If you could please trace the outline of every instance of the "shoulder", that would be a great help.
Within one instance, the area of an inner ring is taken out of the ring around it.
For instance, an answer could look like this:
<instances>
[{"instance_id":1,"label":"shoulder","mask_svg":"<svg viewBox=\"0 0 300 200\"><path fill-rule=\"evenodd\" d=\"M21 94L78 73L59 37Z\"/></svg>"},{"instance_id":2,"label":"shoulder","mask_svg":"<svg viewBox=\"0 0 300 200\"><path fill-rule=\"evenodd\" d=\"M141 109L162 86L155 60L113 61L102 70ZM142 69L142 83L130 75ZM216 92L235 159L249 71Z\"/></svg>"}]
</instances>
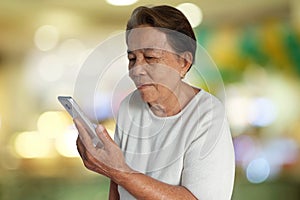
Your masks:
<instances>
[{"instance_id":1,"label":"shoulder","mask_svg":"<svg viewBox=\"0 0 300 200\"><path fill-rule=\"evenodd\" d=\"M217 97L210 93L203 90L201 90L197 95L196 97L198 101L200 107L201 105L202 109L206 109L210 111L220 111L224 110L224 106L223 102L220 101Z\"/></svg>"},{"instance_id":2,"label":"shoulder","mask_svg":"<svg viewBox=\"0 0 300 200\"><path fill-rule=\"evenodd\" d=\"M197 154L202 158L208 155L218 142L222 135L230 133L229 126L227 120L224 104L215 96L203 90L196 96L197 100L197 105L194 109L194 113L197 113L197 131L195 135L194 139L192 143L192 146L196 147Z\"/></svg>"},{"instance_id":3,"label":"shoulder","mask_svg":"<svg viewBox=\"0 0 300 200\"><path fill-rule=\"evenodd\" d=\"M209 128L209 126L214 126L217 122L218 124L223 122L225 117L225 109L224 105L218 98L211 94L203 90L202 90L193 98L195 98L192 103L192 105L187 109L188 110L184 113L187 114L189 119L202 126L199 128Z\"/></svg>"}]
</instances>

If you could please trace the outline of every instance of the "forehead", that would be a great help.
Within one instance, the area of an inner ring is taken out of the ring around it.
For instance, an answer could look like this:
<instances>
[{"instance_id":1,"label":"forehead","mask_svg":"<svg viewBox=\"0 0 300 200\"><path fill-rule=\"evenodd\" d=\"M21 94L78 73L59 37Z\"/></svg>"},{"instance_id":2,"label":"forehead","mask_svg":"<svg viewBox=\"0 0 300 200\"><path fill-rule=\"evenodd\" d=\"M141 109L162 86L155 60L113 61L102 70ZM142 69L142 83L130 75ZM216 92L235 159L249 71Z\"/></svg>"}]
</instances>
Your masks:
<instances>
[{"instance_id":1,"label":"forehead","mask_svg":"<svg viewBox=\"0 0 300 200\"><path fill-rule=\"evenodd\" d=\"M128 41L127 43L129 52L130 51L132 51L140 49L160 49L169 51L173 51L173 50L169 44L167 39L167 35L163 32L156 28L152 27L143 27L141 28L137 28L130 30L130 32L128 36Z\"/></svg>"}]
</instances>

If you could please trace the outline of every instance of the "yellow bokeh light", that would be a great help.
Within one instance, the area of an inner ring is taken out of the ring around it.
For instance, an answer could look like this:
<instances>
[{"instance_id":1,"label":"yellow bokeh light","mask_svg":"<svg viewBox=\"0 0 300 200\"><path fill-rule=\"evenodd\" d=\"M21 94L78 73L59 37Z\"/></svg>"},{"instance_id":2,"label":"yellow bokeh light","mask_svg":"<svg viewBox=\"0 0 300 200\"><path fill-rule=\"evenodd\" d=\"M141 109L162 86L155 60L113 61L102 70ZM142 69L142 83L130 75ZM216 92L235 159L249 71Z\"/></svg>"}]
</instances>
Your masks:
<instances>
[{"instance_id":1,"label":"yellow bokeh light","mask_svg":"<svg viewBox=\"0 0 300 200\"><path fill-rule=\"evenodd\" d=\"M43 57L38 65L38 71L40 76L42 80L49 82L53 82L58 80L63 76L64 70L64 66L59 57L55 55L51 55L49 54Z\"/></svg>"},{"instance_id":2,"label":"yellow bokeh light","mask_svg":"<svg viewBox=\"0 0 300 200\"><path fill-rule=\"evenodd\" d=\"M67 116L65 112L61 111L47 111L40 115L40 116L37 123L38 131L49 138L55 138L59 135L64 133L70 124L72 124L72 122L69 116Z\"/></svg>"},{"instance_id":3,"label":"yellow bokeh light","mask_svg":"<svg viewBox=\"0 0 300 200\"><path fill-rule=\"evenodd\" d=\"M42 51L47 51L53 49L57 44L59 39L59 35L60 35L58 30L55 26L49 25L43 25L36 30L34 40L36 47Z\"/></svg>"},{"instance_id":4,"label":"yellow bokeh light","mask_svg":"<svg viewBox=\"0 0 300 200\"><path fill-rule=\"evenodd\" d=\"M196 5L192 3L181 3L183 4L179 4L176 8L180 10L186 17L190 23L193 28L194 28L200 25L203 19L203 14L201 9Z\"/></svg>"},{"instance_id":5,"label":"yellow bokeh light","mask_svg":"<svg viewBox=\"0 0 300 200\"><path fill-rule=\"evenodd\" d=\"M14 146L16 151L21 157L26 158L40 158L53 157L54 155L51 140L45 137L36 131L33 131L29 132L23 132L18 135L15 140Z\"/></svg>"},{"instance_id":6,"label":"yellow bokeh light","mask_svg":"<svg viewBox=\"0 0 300 200\"><path fill-rule=\"evenodd\" d=\"M64 133L56 138L55 147L59 154L65 157L79 157L79 154L77 150L76 143L77 136L77 132L74 127L74 129L69 130Z\"/></svg>"},{"instance_id":7,"label":"yellow bokeh light","mask_svg":"<svg viewBox=\"0 0 300 200\"><path fill-rule=\"evenodd\" d=\"M106 0L106 2L112 5L117 6L126 6L131 5L137 2L139 0Z\"/></svg>"}]
</instances>

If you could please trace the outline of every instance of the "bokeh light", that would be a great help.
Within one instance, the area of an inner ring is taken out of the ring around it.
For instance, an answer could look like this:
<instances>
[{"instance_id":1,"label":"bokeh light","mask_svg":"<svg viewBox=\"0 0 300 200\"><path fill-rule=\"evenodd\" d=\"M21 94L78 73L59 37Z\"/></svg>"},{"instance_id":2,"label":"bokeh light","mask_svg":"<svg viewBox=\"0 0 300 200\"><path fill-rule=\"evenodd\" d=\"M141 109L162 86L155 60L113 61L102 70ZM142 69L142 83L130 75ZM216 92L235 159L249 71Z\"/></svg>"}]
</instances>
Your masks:
<instances>
[{"instance_id":1,"label":"bokeh light","mask_svg":"<svg viewBox=\"0 0 300 200\"><path fill-rule=\"evenodd\" d=\"M66 131L62 134L57 137L55 143L56 150L57 150L59 154L65 157L79 157L79 154L77 150L76 141L78 135L77 130L74 126L71 126L73 127Z\"/></svg>"},{"instance_id":2,"label":"bokeh light","mask_svg":"<svg viewBox=\"0 0 300 200\"><path fill-rule=\"evenodd\" d=\"M228 119L232 126L237 129L246 127L249 123L248 121L250 109L249 110L251 103L251 99L248 98L243 96L237 96L235 97L231 97L227 99L227 107L228 113L227 111L228 117Z\"/></svg>"},{"instance_id":3,"label":"bokeh light","mask_svg":"<svg viewBox=\"0 0 300 200\"><path fill-rule=\"evenodd\" d=\"M18 135L15 140L15 144L14 142L16 152L22 157L25 158L43 158L52 157L54 156L51 142L48 138L43 136L43 135L36 131L33 131L29 132L23 132L19 134Z\"/></svg>"},{"instance_id":4,"label":"bokeh light","mask_svg":"<svg viewBox=\"0 0 300 200\"><path fill-rule=\"evenodd\" d=\"M34 42L37 48L42 51L47 51L53 49L57 44L59 40L59 35L60 35L58 30L55 26L49 25L43 25L36 30L34 38Z\"/></svg>"},{"instance_id":5,"label":"bokeh light","mask_svg":"<svg viewBox=\"0 0 300 200\"><path fill-rule=\"evenodd\" d=\"M62 134L66 131L68 127L72 122L70 121L70 117L66 115L66 113L62 111L48 111L46 112L45 112L40 115L37 123L38 131L42 134L49 138L55 138Z\"/></svg>"},{"instance_id":6,"label":"bokeh light","mask_svg":"<svg viewBox=\"0 0 300 200\"><path fill-rule=\"evenodd\" d=\"M270 125L272 123L273 123L277 116L277 110L275 105L272 100L269 100L271 99L260 97L262 98L255 98L252 102L249 109L250 109L249 118L249 123L255 126L259 126L262 127Z\"/></svg>"},{"instance_id":7,"label":"bokeh light","mask_svg":"<svg viewBox=\"0 0 300 200\"><path fill-rule=\"evenodd\" d=\"M258 145L256 141L251 137L247 135L241 135L239 136L234 138L234 142L235 156L236 162L237 164L242 166L245 167L249 164L250 161L254 159L258 152Z\"/></svg>"},{"instance_id":8,"label":"bokeh light","mask_svg":"<svg viewBox=\"0 0 300 200\"><path fill-rule=\"evenodd\" d=\"M59 56L64 64L70 67L74 66L75 64L79 64L81 56L82 57L85 53L86 55L86 49L83 43L78 39L77 39L71 38L73 39L68 39L62 42L59 47ZM71 70L69 67L68 70Z\"/></svg>"},{"instance_id":9,"label":"bokeh light","mask_svg":"<svg viewBox=\"0 0 300 200\"><path fill-rule=\"evenodd\" d=\"M106 2L112 5L117 6L126 6L131 5L137 2L139 0L106 0Z\"/></svg>"},{"instance_id":10,"label":"bokeh light","mask_svg":"<svg viewBox=\"0 0 300 200\"><path fill-rule=\"evenodd\" d=\"M64 67L60 60L58 56L54 55L45 55L47 56L43 57L38 66L38 71L41 78L43 80L47 82L53 82L59 80L62 76L64 72Z\"/></svg>"},{"instance_id":11,"label":"bokeh light","mask_svg":"<svg viewBox=\"0 0 300 200\"><path fill-rule=\"evenodd\" d=\"M299 147L295 141L289 138L286 138L282 137L280 138L276 138L269 141L268 142L265 146L264 153L266 158L269 162L271 166L283 166L292 164L296 162L297 162L297 158L299 154L298 147L299 149Z\"/></svg>"},{"instance_id":12,"label":"bokeh light","mask_svg":"<svg viewBox=\"0 0 300 200\"><path fill-rule=\"evenodd\" d=\"M269 176L270 172L270 166L267 160L263 158L259 158L252 160L247 167L246 173L247 177L248 180L252 183L261 183L265 181Z\"/></svg>"},{"instance_id":13,"label":"bokeh light","mask_svg":"<svg viewBox=\"0 0 300 200\"><path fill-rule=\"evenodd\" d=\"M180 10L186 16L190 23L193 28L199 26L201 23L203 18L203 14L200 8L196 5L192 3L181 3L183 4L179 4L176 8Z\"/></svg>"}]
</instances>

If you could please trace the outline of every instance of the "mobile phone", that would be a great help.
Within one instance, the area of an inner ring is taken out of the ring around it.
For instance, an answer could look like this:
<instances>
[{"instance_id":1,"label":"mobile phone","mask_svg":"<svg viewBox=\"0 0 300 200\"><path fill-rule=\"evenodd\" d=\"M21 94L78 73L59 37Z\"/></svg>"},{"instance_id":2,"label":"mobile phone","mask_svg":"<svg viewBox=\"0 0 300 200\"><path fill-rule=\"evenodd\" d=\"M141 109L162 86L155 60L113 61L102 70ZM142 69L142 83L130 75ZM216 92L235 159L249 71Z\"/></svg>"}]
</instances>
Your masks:
<instances>
[{"instance_id":1,"label":"mobile phone","mask_svg":"<svg viewBox=\"0 0 300 200\"><path fill-rule=\"evenodd\" d=\"M103 147L103 143L102 142L98 137L95 129L96 127L97 126L92 123L81 109L74 99L70 96L58 96L58 99L59 101L70 115L73 119L78 119L83 125L87 131L91 138L94 146L97 147L101 148Z\"/></svg>"}]
</instances>

